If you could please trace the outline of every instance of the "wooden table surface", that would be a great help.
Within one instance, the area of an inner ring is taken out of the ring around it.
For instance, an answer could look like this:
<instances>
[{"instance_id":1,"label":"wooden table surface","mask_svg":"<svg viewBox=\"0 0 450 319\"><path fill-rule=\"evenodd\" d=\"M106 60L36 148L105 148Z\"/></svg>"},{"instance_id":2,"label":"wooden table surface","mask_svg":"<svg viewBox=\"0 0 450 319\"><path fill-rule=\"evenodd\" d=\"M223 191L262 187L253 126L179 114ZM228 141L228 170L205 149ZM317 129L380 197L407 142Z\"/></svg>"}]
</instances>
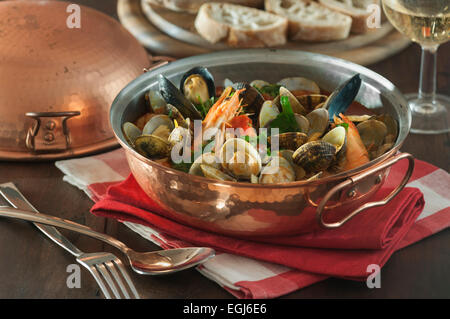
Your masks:
<instances>
[{"instance_id":1,"label":"wooden table surface","mask_svg":"<svg viewBox=\"0 0 450 319\"><path fill-rule=\"evenodd\" d=\"M7 219L0 219L0 298L102 298L102 294L90 274L83 269L81 275L81 288L68 289L66 283L67 276L66 267L76 262L73 257L49 240L29 223ZM282 298L450 298L450 230L448 229L395 253L381 271L381 289L368 289L364 283L337 279L330 279L287 295ZM88 212L93 203L84 193L62 180L63 174L51 163L11 163L0 163L0 183L13 181L38 210L88 225L98 231L110 234L137 250L153 250L158 248L116 221L96 217ZM159 277L143 276L129 272L143 298L233 298L229 293L193 269L169 276ZM390 80L404 92L416 91L418 87L420 51L418 45L412 45L401 53L369 67ZM449 135L411 135L406 140L402 150L449 171L450 167L450 144ZM438 91L450 95L450 43L440 47L438 61ZM107 251L123 256L113 248L86 237L62 231L72 242L86 252ZM76 2L93 7L117 18L115 9L116 0L98 1L85 0Z\"/></svg>"}]
</instances>

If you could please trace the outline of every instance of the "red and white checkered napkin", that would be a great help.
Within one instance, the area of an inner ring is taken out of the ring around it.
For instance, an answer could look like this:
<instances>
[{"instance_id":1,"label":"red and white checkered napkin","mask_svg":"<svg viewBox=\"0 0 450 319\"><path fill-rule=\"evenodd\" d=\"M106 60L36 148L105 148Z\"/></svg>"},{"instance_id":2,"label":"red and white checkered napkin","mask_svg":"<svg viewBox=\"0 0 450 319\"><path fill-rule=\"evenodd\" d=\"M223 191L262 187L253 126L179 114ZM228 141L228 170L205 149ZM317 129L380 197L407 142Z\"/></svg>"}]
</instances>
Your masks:
<instances>
[{"instance_id":1,"label":"red and white checkered napkin","mask_svg":"<svg viewBox=\"0 0 450 319\"><path fill-rule=\"evenodd\" d=\"M216 282L238 298L272 298L283 295L323 280L329 277L330 273L326 275L308 272L250 258L227 253L218 253L216 256L197 268L205 276ZM423 193L425 201L425 207L409 230L392 249L397 250L409 245L450 226L450 175L446 172L424 162L416 160L415 172L407 186L417 188ZM65 173L64 180L78 187L84 191L95 201L100 200L106 193L108 187L126 179L130 172L122 148L111 152L95 156L56 162L56 166ZM189 246L190 244L167 234L154 227L148 227L136 223L122 222L128 227L142 236L164 248L180 247ZM399 181L402 177L402 169L392 169L388 180ZM302 263L303 267L308 268L308 263ZM326 266L323 271L329 271ZM309 253L307 248L304 253Z\"/></svg>"}]
</instances>

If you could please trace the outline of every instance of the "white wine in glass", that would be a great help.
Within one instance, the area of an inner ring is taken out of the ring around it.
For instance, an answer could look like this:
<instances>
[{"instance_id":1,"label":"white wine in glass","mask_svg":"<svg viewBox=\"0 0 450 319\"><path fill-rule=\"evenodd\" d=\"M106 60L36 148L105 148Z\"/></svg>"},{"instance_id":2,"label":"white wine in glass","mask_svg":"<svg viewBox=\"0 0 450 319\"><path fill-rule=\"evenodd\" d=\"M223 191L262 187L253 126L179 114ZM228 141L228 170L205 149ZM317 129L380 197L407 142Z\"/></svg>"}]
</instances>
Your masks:
<instances>
[{"instance_id":1,"label":"white wine in glass","mask_svg":"<svg viewBox=\"0 0 450 319\"><path fill-rule=\"evenodd\" d=\"M439 45L450 40L450 0L383 0L383 7L387 17L394 27L418 44L422 47L421 70L420 75L419 92L405 95L408 101L412 112L412 119L411 132L416 133L434 134L450 132L450 97L440 94L436 94L436 53Z\"/></svg>"}]
</instances>

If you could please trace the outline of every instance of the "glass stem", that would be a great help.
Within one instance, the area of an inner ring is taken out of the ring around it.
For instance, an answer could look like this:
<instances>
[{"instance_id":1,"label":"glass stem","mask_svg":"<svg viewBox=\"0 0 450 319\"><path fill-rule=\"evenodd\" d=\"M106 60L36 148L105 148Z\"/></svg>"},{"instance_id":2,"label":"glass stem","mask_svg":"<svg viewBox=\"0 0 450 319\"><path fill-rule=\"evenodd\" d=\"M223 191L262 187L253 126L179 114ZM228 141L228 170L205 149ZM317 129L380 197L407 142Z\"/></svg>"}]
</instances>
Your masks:
<instances>
[{"instance_id":1,"label":"glass stem","mask_svg":"<svg viewBox=\"0 0 450 319\"><path fill-rule=\"evenodd\" d=\"M437 80L436 78L437 50L437 46L433 47L426 47L422 46L421 62L420 77L419 90L418 94L419 96L419 100L426 100L429 102L433 103L435 99L436 89L436 84Z\"/></svg>"}]
</instances>

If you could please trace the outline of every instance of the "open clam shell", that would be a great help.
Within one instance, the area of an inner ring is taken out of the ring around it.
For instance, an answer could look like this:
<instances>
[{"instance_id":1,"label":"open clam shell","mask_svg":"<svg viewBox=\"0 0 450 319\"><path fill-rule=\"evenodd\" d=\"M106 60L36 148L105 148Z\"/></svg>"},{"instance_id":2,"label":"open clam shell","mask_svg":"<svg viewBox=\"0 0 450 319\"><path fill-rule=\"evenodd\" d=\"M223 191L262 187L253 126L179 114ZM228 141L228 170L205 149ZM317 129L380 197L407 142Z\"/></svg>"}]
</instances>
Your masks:
<instances>
[{"instance_id":1,"label":"open clam shell","mask_svg":"<svg viewBox=\"0 0 450 319\"><path fill-rule=\"evenodd\" d=\"M335 157L336 151L336 147L329 143L321 141L313 141L307 143L303 145L294 152L293 157L293 162L302 167L308 173L322 171L327 169L332 163Z\"/></svg>"},{"instance_id":2,"label":"open clam shell","mask_svg":"<svg viewBox=\"0 0 450 319\"><path fill-rule=\"evenodd\" d=\"M125 138L128 143L132 146L134 146L135 141L142 133L140 129L137 126L130 122L125 122L122 127L122 130Z\"/></svg>"},{"instance_id":3,"label":"open clam shell","mask_svg":"<svg viewBox=\"0 0 450 319\"><path fill-rule=\"evenodd\" d=\"M325 101L328 99L328 96L319 94L310 94L306 95L296 96L299 102L305 109L310 110L310 111L323 106Z\"/></svg>"},{"instance_id":4,"label":"open clam shell","mask_svg":"<svg viewBox=\"0 0 450 319\"><path fill-rule=\"evenodd\" d=\"M167 115L163 114L159 114L154 116L147 122L142 131L143 136L144 135L155 135L165 139L167 139L171 131L174 129L174 125L172 120Z\"/></svg>"},{"instance_id":5,"label":"open clam shell","mask_svg":"<svg viewBox=\"0 0 450 319\"><path fill-rule=\"evenodd\" d=\"M146 157L150 159L168 157L170 154L170 148L171 146L169 142L157 136L151 135L140 135L135 141L135 148L137 152Z\"/></svg>"},{"instance_id":6,"label":"open clam shell","mask_svg":"<svg viewBox=\"0 0 450 319\"><path fill-rule=\"evenodd\" d=\"M202 171L204 177L222 181L235 181L237 180L222 171L211 166L206 164L200 164L200 168Z\"/></svg>"},{"instance_id":7,"label":"open clam shell","mask_svg":"<svg viewBox=\"0 0 450 319\"><path fill-rule=\"evenodd\" d=\"M279 156L273 156L270 162L265 166L261 172L259 179L259 183L264 184L286 183L290 182L295 181L296 177L295 171L293 167L290 162L283 157Z\"/></svg>"},{"instance_id":8,"label":"open clam shell","mask_svg":"<svg viewBox=\"0 0 450 319\"><path fill-rule=\"evenodd\" d=\"M356 127L360 135L362 141L364 145L369 153L375 151L382 145L385 138L387 134L388 130L386 126L383 122L376 120L370 120L359 123Z\"/></svg>"},{"instance_id":9,"label":"open clam shell","mask_svg":"<svg viewBox=\"0 0 450 319\"><path fill-rule=\"evenodd\" d=\"M300 132L288 132L284 133L281 133L276 136L278 140L278 145L279 149L286 149L294 151L298 149L299 147L307 142L308 138L309 137L305 134ZM271 145L274 139L270 136L268 137L268 141Z\"/></svg>"},{"instance_id":10,"label":"open clam shell","mask_svg":"<svg viewBox=\"0 0 450 319\"><path fill-rule=\"evenodd\" d=\"M293 112L298 114L305 115L308 113L307 111L297 99L289 90L284 87L280 87L279 94L280 97L287 96L289 100L290 104L292 108Z\"/></svg>"},{"instance_id":11,"label":"open clam shell","mask_svg":"<svg viewBox=\"0 0 450 319\"><path fill-rule=\"evenodd\" d=\"M262 127L267 127L269 123L277 117L280 112L278 108L274 103L275 102L269 100L264 102L261 108L258 119L259 127L264 128Z\"/></svg>"},{"instance_id":12,"label":"open clam shell","mask_svg":"<svg viewBox=\"0 0 450 319\"><path fill-rule=\"evenodd\" d=\"M317 140L324 134L328 127L329 123L328 119L329 119L328 111L323 108L319 108L307 114L306 117L309 122L308 140L311 141Z\"/></svg>"},{"instance_id":13,"label":"open clam shell","mask_svg":"<svg viewBox=\"0 0 450 319\"><path fill-rule=\"evenodd\" d=\"M276 83L284 87L288 90L292 92L299 91L307 91L312 93L319 94L320 93L320 89L318 85L313 81L309 79L302 77L290 77L282 79Z\"/></svg>"},{"instance_id":14,"label":"open clam shell","mask_svg":"<svg viewBox=\"0 0 450 319\"><path fill-rule=\"evenodd\" d=\"M200 166L201 165L207 165L212 167L216 169L220 169L221 166L218 158L212 153L208 152L209 153L204 153L195 159L195 160L191 166L189 172L189 174L200 176L204 176L203 172Z\"/></svg>"},{"instance_id":15,"label":"open clam shell","mask_svg":"<svg viewBox=\"0 0 450 319\"><path fill-rule=\"evenodd\" d=\"M258 175L262 167L262 161L258 151L253 145L240 138L230 138L222 146L217 155L221 162L222 168L233 176L239 179L250 179L252 175Z\"/></svg>"}]
</instances>

